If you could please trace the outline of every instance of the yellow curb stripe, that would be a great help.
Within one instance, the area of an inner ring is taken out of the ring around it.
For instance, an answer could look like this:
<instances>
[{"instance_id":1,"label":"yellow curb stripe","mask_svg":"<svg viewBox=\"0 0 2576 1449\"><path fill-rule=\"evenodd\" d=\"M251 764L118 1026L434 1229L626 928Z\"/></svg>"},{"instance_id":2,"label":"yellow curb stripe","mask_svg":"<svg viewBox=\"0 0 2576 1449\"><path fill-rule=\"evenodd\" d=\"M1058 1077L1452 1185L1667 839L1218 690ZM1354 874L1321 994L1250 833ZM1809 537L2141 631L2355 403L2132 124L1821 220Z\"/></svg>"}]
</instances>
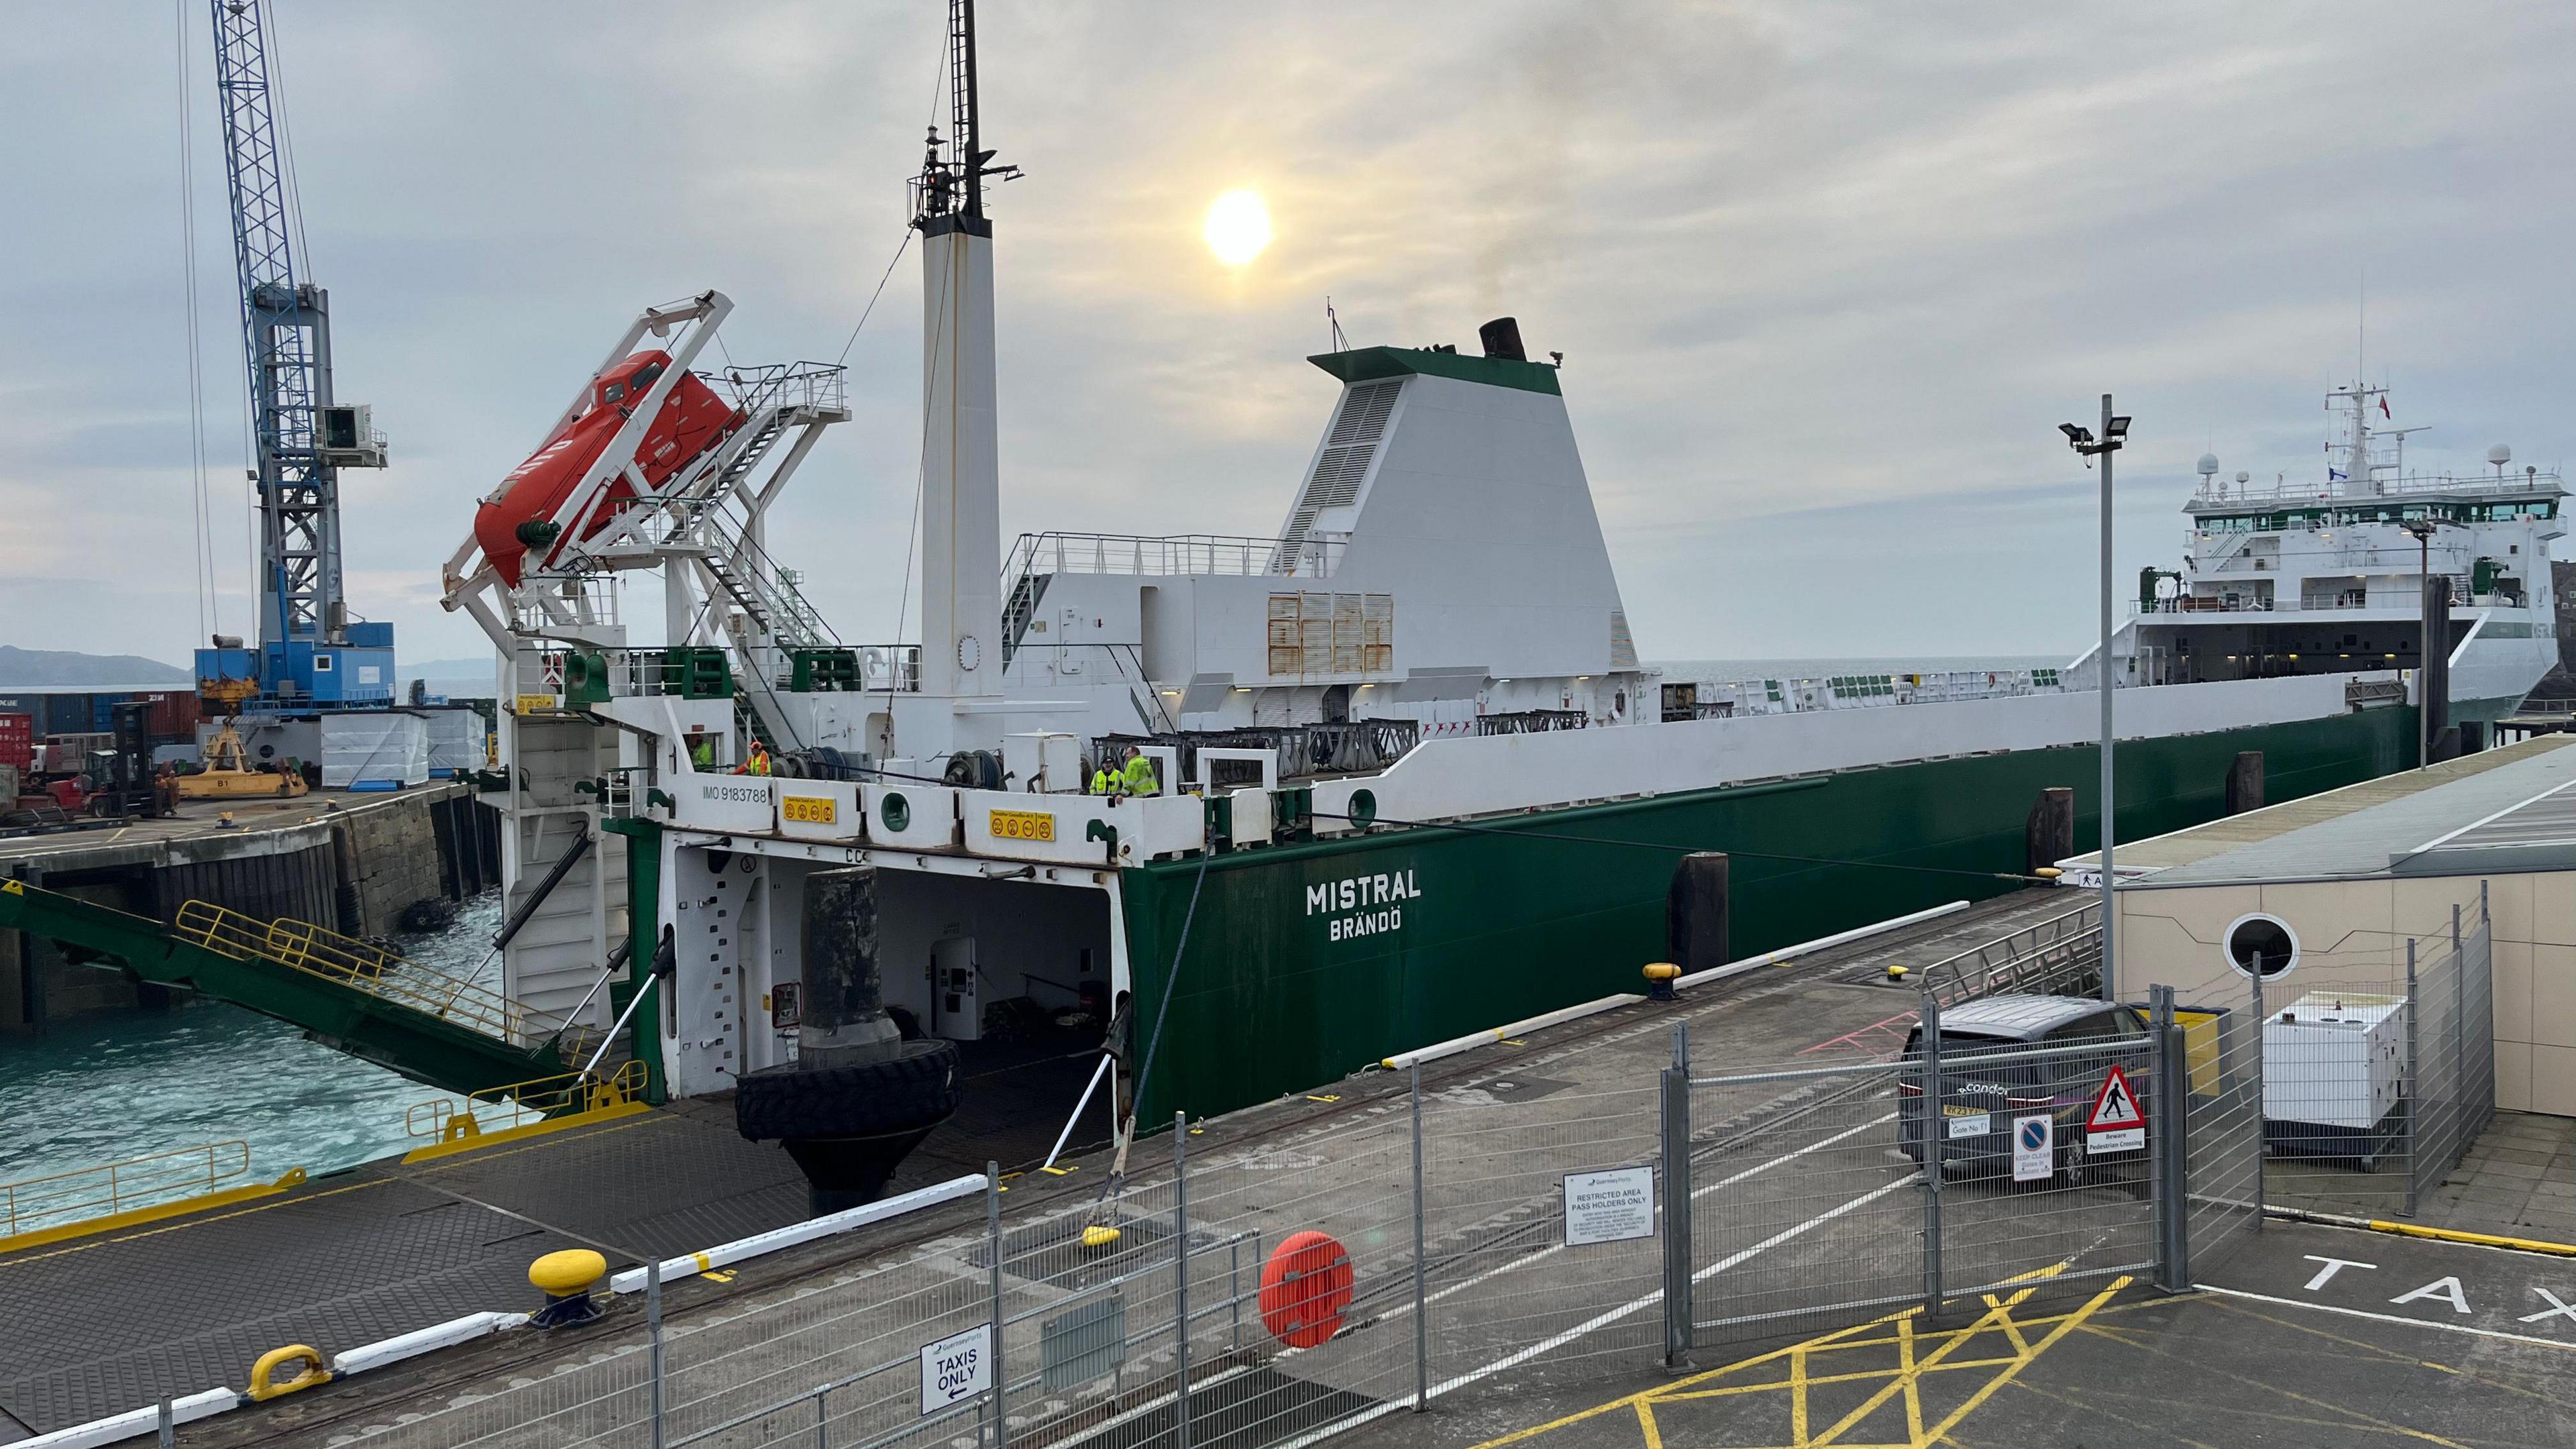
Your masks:
<instances>
[{"instance_id":1,"label":"yellow curb stripe","mask_svg":"<svg viewBox=\"0 0 2576 1449\"><path fill-rule=\"evenodd\" d=\"M2571 1244L2381 1220L2367 1220L2364 1224L2369 1230L2403 1236L2567 1257L2576 1257L2576 1244Z\"/></svg>"}]
</instances>

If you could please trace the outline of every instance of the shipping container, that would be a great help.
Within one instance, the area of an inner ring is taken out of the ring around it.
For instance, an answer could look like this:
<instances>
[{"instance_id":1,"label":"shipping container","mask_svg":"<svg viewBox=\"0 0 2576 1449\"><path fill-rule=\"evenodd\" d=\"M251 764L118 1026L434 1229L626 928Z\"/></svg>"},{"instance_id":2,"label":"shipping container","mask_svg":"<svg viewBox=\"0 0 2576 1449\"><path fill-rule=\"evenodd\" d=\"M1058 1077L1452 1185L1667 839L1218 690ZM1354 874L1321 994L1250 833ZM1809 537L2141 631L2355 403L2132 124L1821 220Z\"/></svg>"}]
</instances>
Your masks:
<instances>
[{"instance_id":1,"label":"shipping container","mask_svg":"<svg viewBox=\"0 0 2576 1449\"><path fill-rule=\"evenodd\" d=\"M15 768L23 777L32 767L34 737L33 718L25 713L0 713L0 764Z\"/></svg>"},{"instance_id":2,"label":"shipping container","mask_svg":"<svg viewBox=\"0 0 2576 1449\"><path fill-rule=\"evenodd\" d=\"M193 740L196 727L201 717L201 700L193 690L150 691L134 697L152 703L148 732L155 741Z\"/></svg>"},{"instance_id":3,"label":"shipping container","mask_svg":"<svg viewBox=\"0 0 2576 1449\"><path fill-rule=\"evenodd\" d=\"M92 729L90 696L84 692L45 695L45 707L40 723L40 732L47 736L88 732Z\"/></svg>"},{"instance_id":4,"label":"shipping container","mask_svg":"<svg viewBox=\"0 0 2576 1449\"><path fill-rule=\"evenodd\" d=\"M87 729L91 732L110 732L113 728L113 710L115 705L134 698L133 694L122 692L99 692L87 696L90 702L90 714Z\"/></svg>"}]
</instances>

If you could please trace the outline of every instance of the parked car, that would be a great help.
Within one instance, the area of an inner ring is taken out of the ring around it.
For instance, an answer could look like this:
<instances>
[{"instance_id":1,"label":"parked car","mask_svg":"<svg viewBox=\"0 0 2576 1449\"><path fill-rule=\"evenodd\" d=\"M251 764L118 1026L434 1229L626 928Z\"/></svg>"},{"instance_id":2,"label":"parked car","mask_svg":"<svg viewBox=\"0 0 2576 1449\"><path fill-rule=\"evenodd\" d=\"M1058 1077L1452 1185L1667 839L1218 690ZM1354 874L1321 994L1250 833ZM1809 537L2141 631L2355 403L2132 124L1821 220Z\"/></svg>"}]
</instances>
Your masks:
<instances>
[{"instance_id":1,"label":"parked car","mask_svg":"<svg viewBox=\"0 0 2576 1449\"><path fill-rule=\"evenodd\" d=\"M1913 1072L1899 1078L1899 1145L1918 1165L1926 1162L1926 1120L1936 1115L1941 1124L1936 1159L1945 1176L2009 1175L2013 1164L2013 1119L2045 1111L2053 1118L2054 1175L2070 1187L2107 1175L2127 1178L2144 1171L2144 1148L2097 1160L2087 1150L2087 1121L2112 1065L2123 1069L2142 1115L2152 1097L2152 1037L2146 1014L2137 1007L2084 998L2004 994L1963 1003L1941 1012L1941 1098L1938 1114L1926 1113L1924 1082ZM1992 1061L1994 1054L2098 1044L2100 1050L2035 1061ZM1908 1035L1903 1059L1910 1063L1924 1059L1920 1025Z\"/></svg>"}]
</instances>

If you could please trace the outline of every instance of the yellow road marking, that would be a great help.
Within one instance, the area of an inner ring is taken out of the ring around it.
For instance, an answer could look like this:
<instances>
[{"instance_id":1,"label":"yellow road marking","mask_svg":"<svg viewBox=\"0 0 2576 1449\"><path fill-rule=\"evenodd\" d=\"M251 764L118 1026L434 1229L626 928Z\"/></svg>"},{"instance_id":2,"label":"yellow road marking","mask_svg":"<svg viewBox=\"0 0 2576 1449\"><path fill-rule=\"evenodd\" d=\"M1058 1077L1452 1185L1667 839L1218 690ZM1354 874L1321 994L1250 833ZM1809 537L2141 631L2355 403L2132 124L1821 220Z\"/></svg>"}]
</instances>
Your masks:
<instances>
[{"instance_id":1,"label":"yellow road marking","mask_svg":"<svg viewBox=\"0 0 2576 1449\"><path fill-rule=\"evenodd\" d=\"M1788 1437L1781 1449L1860 1449L1841 1440L1899 1397L1906 1417L1906 1439L1886 1449L1929 1449L1935 1445L1958 1445L1952 1432L1996 1392L2073 1331L2083 1327L2134 1280L2122 1275L2073 1311L2026 1320L2015 1315L2039 1285L2002 1295L1984 1295L1985 1311L1958 1329L1927 1329L1918 1309L1909 1309L1693 1375L1487 1441L1475 1449L1500 1449L1623 1409L1636 1415L1647 1449L1662 1449L1664 1441L1657 1411L1696 1400L1743 1399L1755 1394L1786 1391ZM1920 1385L1929 1374L1985 1371L1992 1376L1936 1423L1926 1425ZM1813 1421L1813 1392L1822 1386L1865 1383L1880 1385L1861 1405L1818 1432ZM1824 1372L1829 1356L1892 1349L1896 1366ZM1970 1354L1980 1338L1997 1338L2012 1345L2009 1354ZM1776 1364L1782 1375L1753 1382L1716 1382L1757 1373ZM2054 1278L2059 1268L2026 1275L2024 1279Z\"/></svg>"},{"instance_id":2,"label":"yellow road marking","mask_svg":"<svg viewBox=\"0 0 2576 1449\"><path fill-rule=\"evenodd\" d=\"M1919 1373L1913 1341L1913 1319L1901 1319L1898 1326L1898 1361L1904 1384L1904 1397L1909 1439L1919 1441L1924 1437L1919 1389Z\"/></svg>"},{"instance_id":3,"label":"yellow road marking","mask_svg":"<svg viewBox=\"0 0 2576 1449\"><path fill-rule=\"evenodd\" d=\"M2021 1370L2088 1318L2131 1281L2124 1276L2090 1300L2084 1308L2062 1319L2012 1367L1978 1390L1931 1431L1933 1438L1942 1437L1988 1399L1998 1389L2015 1378Z\"/></svg>"}]
</instances>

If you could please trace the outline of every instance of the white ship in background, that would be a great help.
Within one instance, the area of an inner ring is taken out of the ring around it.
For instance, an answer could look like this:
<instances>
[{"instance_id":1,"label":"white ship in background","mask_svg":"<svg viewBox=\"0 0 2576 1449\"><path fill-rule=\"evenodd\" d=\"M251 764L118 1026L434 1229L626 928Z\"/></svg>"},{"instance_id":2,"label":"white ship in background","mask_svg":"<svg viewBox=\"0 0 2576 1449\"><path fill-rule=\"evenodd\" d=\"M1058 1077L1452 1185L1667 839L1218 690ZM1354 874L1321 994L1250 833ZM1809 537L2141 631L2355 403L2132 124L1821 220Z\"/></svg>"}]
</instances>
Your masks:
<instances>
[{"instance_id":1,"label":"white ship in background","mask_svg":"<svg viewBox=\"0 0 2576 1449\"><path fill-rule=\"evenodd\" d=\"M2445 638L2451 720L2488 720L2511 710L2559 660L2549 545L2563 534L2561 479L2530 465L2514 470L2507 446L2490 449L2487 473L2462 476L2409 472L2403 455L2408 429L2373 430L2368 421L2375 407L2386 417L2386 389L2356 385L2328 395L2342 422L2323 481L2256 485L2244 471L2223 480L2215 455L2202 456L2181 571L2144 574L2132 618L2114 638L2116 676L2122 683L2165 684L2420 667L2426 579L2439 579L2448 602ZM2077 666L2090 678L2090 652Z\"/></svg>"}]
</instances>

